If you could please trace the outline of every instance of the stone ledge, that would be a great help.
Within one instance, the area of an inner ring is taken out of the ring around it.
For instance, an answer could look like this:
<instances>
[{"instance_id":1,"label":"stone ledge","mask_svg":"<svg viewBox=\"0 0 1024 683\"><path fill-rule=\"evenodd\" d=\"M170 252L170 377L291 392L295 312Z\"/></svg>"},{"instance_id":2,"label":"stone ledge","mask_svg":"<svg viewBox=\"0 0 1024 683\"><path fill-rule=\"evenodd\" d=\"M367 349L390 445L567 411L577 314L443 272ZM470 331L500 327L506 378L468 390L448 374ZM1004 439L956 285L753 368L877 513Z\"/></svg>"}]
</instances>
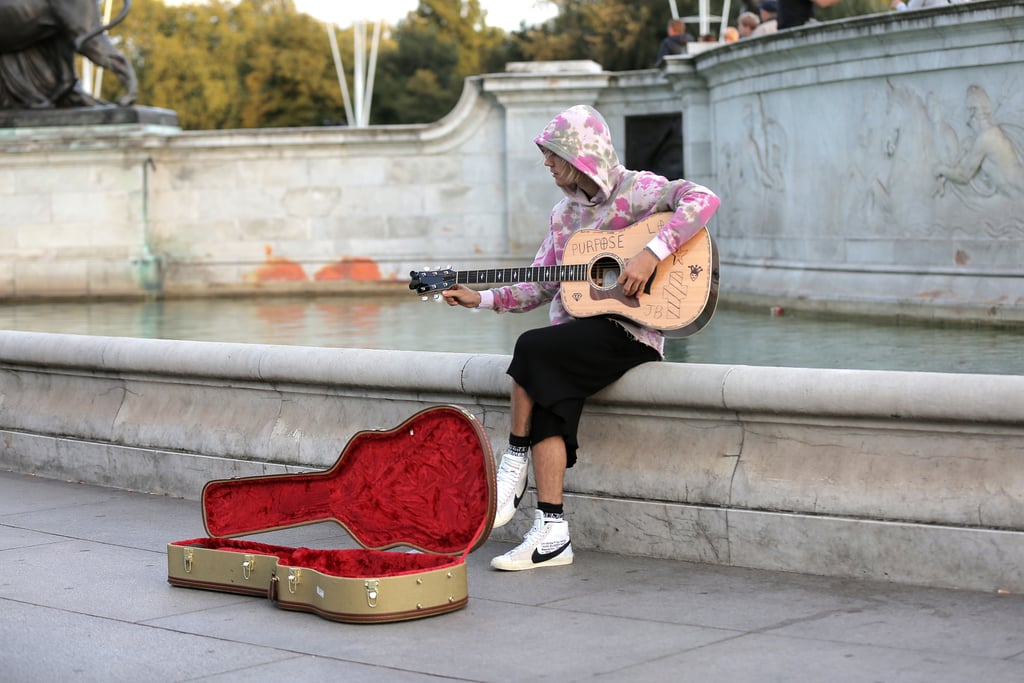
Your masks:
<instances>
[{"instance_id":1,"label":"stone ledge","mask_svg":"<svg viewBox=\"0 0 1024 683\"><path fill-rule=\"evenodd\" d=\"M581 421L582 464L565 478L575 541L579 546L629 554L959 588L1024 590L1024 501L1020 500L1024 377L871 372L652 363L634 370L592 400ZM373 351L93 337L0 331L0 469L196 499L209 479L330 467L356 431L392 427L429 404L458 403L477 415L497 450L508 433L506 356ZM524 513L494 534L496 540L513 540L528 520Z\"/></svg>"},{"instance_id":2,"label":"stone ledge","mask_svg":"<svg viewBox=\"0 0 1024 683\"><path fill-rule=\"evenodd\" d=\"M968 590L1024 592L1024 532L740 509L568 493L565 500L575 548L700 563ZM157 490L190 500L199 500L204 483L213 479L295 473L309 468L81 441L0 431L5 446L0 469L129 490L148 491ZM523 500L523 508L507 526L492 531L491 540L516 543L529 528L536 495L531 489ZM204 534L197 523L194 535Z\"/></svg>"}]
</instances>

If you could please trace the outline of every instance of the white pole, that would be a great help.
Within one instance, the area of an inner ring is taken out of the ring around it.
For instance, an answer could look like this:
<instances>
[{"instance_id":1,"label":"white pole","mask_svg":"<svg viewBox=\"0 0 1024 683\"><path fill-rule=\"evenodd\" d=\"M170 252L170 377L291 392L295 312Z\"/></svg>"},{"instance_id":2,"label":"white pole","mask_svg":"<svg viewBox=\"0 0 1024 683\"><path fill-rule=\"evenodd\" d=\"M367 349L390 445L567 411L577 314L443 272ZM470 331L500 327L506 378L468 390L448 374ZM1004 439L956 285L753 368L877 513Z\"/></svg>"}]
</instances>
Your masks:
<instances>
[{"instance_id":1,"label":"white pole","mask_svg":"<svg viewBox=\"0 0 1024 683\"><path fill-rule=\"evenodd\" d=\"M679 14L677 5L676 0L669 0L671 15L673 19L679 19Z\"/></svg>"},{"instance_id":2,"label":"white pole","mask_svg":"<svg viewBox=\"0 0 1024 683\"><path fill-rule=\"evenodd\" d=\"M346 116L346 120L349 126L356 125L353 115L352 106L350 101L347 83L340 54L338 47L335 33L336 27L334 24L326 24L328 34L343 101Z\"/></svg>"},{"instance_id":3,"label":"white pole","mask_svg":"<svg viewBox=\"0 0 1024 683\"><path fill-rule=\"evenodd\" d=\"M357 127L364 127L366 122L363 117L365 77L365 21L356 21L353 26L354 32L354 109Z\"/></svg>"},{"instance_id":4,"label":"white pole","mask_svg":"<svg viewBox=\"0 0 1024 683\"><path fill-rule=\"evenodd\" d=\"M380 19L375 25L371 46L370 60L367 71L367 77L366 96L363 115L364 125L369 125L370 113L372 101L377 56L382 24L384 20Z\"/></svg>"},{"instance_id":5,"label":"white pole","mask_svg":"<svg viewBox=\"0 0 1024 683\"><path fill-rule=\"evenodd\" d=\"M702 36L709 32L709 0L699 0L699 35Z\"/></svg>"},{"instance_id":6,"label":"white pole","mask_svg":"<svg viewBox=\"0 0 1024 683\"><path fill-rule=\"evenodd\" d=\"M724 42L726 28L728 27L729 13L731 9L731 0L724 0L721 20L720 24L719 41Z\"/></svg>"},{"instance_id":7,"label":"white pole","mask_svg":"<svg viewBox=\"0 0 1024 683\"><path fill-rule=\"evenodd\" d=\"M82 55L80 59L82 76L82 85L85 92L92 93L93 89L92 85L93 81L92 76L93 76L94 66L90 60Z\"/></svg>"},{"instance_id":8,"label":"white pole","mask_svg":"<svg viewBox=\"0 0 1024 683\"><path fill-rule=\"evenodd\" d=\"M103 67L96 67L96 76L92 92L93 97L99 98L102 85L103 75ZM104 25L109 24L112 13L112 0L106 0L103 22Z\"/></svg>"}]
</instances>

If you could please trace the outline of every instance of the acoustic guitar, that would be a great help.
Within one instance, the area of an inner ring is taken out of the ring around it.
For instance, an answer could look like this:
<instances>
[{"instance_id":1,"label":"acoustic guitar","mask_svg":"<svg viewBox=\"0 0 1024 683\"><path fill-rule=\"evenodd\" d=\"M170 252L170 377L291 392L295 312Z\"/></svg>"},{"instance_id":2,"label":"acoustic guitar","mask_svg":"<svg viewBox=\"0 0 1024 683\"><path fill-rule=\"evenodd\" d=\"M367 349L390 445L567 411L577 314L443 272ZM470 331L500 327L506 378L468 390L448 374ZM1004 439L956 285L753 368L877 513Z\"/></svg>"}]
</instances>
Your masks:
<instances>
[{"instance_id":1,"label":"acoustic guitar","mask_svg":"<svg viewBox=\"0 0 1024 683\"><path fill-rule=\"evenodd\" d=\"M695 334L709 322L717 305L719 282L719 259L716 245L706 227L659 264L639 295L626 296L617 281L627 260L640 252L673 215L670 211L652 215L621 230L579 230L566 243L562 265L520 267L459 271L448 269L411 271L409 288L426 297L458 284L511 284L527 282L560 282L563 305L571 316L581 318L603 315L621 318L643 326L659 330L668 338L681 338Z\"/></svg>"}]
</instances>

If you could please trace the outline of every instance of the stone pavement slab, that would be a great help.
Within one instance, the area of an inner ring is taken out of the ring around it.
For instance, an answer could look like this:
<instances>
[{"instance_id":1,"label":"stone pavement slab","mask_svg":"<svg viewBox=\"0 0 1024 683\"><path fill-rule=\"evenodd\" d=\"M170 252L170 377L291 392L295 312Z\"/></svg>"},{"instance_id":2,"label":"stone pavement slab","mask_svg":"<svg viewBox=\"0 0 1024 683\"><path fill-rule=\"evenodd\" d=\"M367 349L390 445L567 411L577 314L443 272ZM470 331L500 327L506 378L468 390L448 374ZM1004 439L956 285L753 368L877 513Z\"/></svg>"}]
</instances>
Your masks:
<instances>
[{"instance_id":1,"label":"stone pavement slab","mask_svg":"<svg viewBox=\"0 0 1024 683\"><path fill-rule=\"evenodd\" d=\"M1021 596L942 590L578 551L573 566L504 574L490 570L488 560L509 546L490 541L468 558L470 603L466 609L432 618L392 624L360 625L333 623L311 614L283 611L265 599L172 587L166 581L166 543L205 535L198 502L0 472L0 679L14 683L85 681L355 681L755 681L1015 682L1024 680L1024 600ZM353 547L345 532L334 524L319 524L254 536L260 542L315 547Z\"/></svg>"}]
</instances>

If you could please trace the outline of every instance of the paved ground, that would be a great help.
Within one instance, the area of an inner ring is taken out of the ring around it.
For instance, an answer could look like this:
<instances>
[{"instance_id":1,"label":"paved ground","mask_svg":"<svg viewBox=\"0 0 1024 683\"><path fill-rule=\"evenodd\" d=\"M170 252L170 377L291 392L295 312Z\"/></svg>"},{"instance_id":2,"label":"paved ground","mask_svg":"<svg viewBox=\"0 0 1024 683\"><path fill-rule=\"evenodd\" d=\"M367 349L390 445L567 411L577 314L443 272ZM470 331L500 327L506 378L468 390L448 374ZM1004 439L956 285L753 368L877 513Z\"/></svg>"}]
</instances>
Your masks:
<instances>
[{"instance_id":1,"label":"paved ground","mask_svg":"<svg viewBox=\"0 0 1024 683\"><path fill-rule=\"evenodd\" d=\"M264 599L171 587L166 581L166 543L204 535L198 503L0 472L0 680L12 683L62 681L274 681L572 681L577 680L646 681L1009 682L1024 681L1024 597L949 591L580 552L571 567L506 574L489 570L488 560L508 546L489 543L469 557L469 607L453 613L405 623L369 625L338 624L310 614L281 611ZM336 525L317 525L256 537L269 543L326 547L345 544Z\"/></svg>"}]
</instances>

